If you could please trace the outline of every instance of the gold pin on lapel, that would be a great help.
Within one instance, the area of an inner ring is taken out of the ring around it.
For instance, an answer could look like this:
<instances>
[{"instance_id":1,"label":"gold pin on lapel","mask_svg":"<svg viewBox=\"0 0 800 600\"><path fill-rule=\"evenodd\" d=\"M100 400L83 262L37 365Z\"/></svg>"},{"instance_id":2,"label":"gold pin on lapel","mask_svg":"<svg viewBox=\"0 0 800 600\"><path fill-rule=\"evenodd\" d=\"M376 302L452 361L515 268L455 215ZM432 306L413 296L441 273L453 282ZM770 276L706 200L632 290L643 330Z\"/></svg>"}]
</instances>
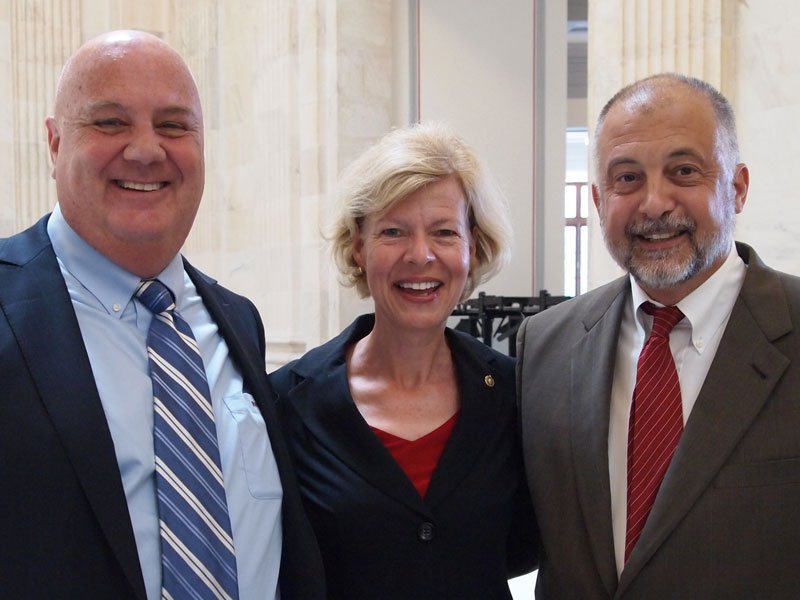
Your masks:
<instances>
[{"instance_id":1,"label":"gold pin on lapel","mask_svg":"<svg viewBox=\"0 0 800 600\"><path fill-rule=\"evenodd\" d=\"M490 387L494 387L495 383L495 381L492 375L485 375L484 380L486 386L492 388Z\"/></svg>"}]
</instances>

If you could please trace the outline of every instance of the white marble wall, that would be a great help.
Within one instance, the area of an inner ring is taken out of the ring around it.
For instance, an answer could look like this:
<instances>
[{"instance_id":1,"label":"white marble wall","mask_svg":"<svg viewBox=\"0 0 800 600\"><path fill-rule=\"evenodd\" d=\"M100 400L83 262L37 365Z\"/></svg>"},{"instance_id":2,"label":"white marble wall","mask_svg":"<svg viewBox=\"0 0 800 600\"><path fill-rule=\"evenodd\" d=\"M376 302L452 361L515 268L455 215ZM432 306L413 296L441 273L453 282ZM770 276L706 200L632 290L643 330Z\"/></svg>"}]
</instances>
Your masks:
<instances>
[{"instance_id":1,"label":"white marble wall","mask_svg":"<svg viewBox=\"0 0 800 600\"><path fill-rule=\"evenodd\" d=\"M409 43L397 26L399 8L406 0L70 0L10 0L0 3L0 162L5 168L0 184L0 237L29 225L52 207L56 196L50 179L43 118L49 112L60 65L79 43L105 30L130 26L158 33L185 55L199 83L206 115L208 176L204 202L185 250L191 260L230 287L252 298L264 317L269 343L268 358L272 367L335 334L354 313L370 305L356 302L351 291L340 288L318 233L330 206L338 171L363 148L398 122L398 105L408 104L408 89L398 90L399 82L411 82L405 56L395 50ZM624 83L653 72L672 68L710 79L730 97L738 113L743 157L751 167L752 191L738 226L737 237L754 244L768 263L800 274L800 216L794 191L794 175L800 125L800 73L794 65L800 14L789 0L764 0L746 3L730 0L591 0L590 9L589 117L591 122L604 101ZM591 285L596 286L617 274L593 223ZM517 230L518 247L532 247L533 231ZM491 123L493 106L487 106L485 115L477 111L473 118ZM565 58L555 52L544 63L561 65ZM531 170L524 168L515 176L530 182ZM511 202L531 202L528 196Z\"/></svg>"},{"instance_id":2,"label":"white marble wall","mask_svg":"<svg viewBox=\"0 0 800 600\"><path fill-rule=\"evenodd\" d=\"M175 20L182 23L173 44L200 52L195 66L207 110L208 181L203 206L184 253L229 286L253 299L261 312L267 333L269 365L276 366L331 337L342 328L341 306L354 300L352 290L341 290L320 234L330 210L338 172L357 152L389 129L391 109L391 33L390 2L361 0L306 0L301 2L252 0L235 2L207 1L194 18Z\"/></svg>"},{"instance_id":3,"label":"white marble wall","mask_svg":"<svg viewBox=\"0 0 800 600\"><path fill-rule=\"evenodd\" d=\"M0 106L0 164L4 165L4 175L0 180L0 235L16 231L32 223L53 206L55 193L48 177L49 164L44 121L54 94L55 85L61 65L79 39L74 32L80 13L78 1L41 0L33 1L11 0L0 5L0 90L3 100Z\"/></svg>"},{"instance_id":4,"label":"white marble wall","mask_svg":"<svg viewBox=\"0 0 800 600\"><path fill-rule=\"evenodd\" d=\"M737 238L753 245L764 260L773 267L800 275L800 193L798 189L797 164L800 159L800 69L798 65L800 14L795 4L776 0L762 0L758 2L738 2L735 35L738 73L731 91L734 97L734 107L737 112L742 159L750 166L751 186L747 202L737 224Z\"/></svg>"}]
</instances>

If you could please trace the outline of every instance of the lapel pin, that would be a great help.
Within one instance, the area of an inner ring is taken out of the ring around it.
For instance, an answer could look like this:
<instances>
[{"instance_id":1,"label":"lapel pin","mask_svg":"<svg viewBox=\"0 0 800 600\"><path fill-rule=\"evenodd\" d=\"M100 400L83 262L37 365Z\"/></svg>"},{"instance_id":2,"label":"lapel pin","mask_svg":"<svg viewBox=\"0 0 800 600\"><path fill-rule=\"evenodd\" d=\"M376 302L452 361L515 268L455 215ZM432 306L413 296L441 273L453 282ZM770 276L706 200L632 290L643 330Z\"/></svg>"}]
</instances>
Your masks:
<instances>
[{"instance_id":1,"label":"lapel pin","mask_svg":"<svg viewBox=\"0 0 800 600\"><path fill-rule=\"evenodd\" d=\"M484 380L485 385L488 387L494 387L495 383L495 381L492 375L485 375Z\"/></svg>"}]
</instances>

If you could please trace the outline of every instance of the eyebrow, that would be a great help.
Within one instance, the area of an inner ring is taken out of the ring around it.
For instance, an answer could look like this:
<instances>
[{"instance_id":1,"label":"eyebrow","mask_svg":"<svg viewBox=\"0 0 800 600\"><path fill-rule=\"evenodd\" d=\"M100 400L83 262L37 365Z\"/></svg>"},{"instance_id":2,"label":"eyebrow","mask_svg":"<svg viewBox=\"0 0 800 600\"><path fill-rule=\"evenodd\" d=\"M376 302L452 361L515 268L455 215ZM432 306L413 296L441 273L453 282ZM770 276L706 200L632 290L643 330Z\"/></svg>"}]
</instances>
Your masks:
<instances>
[{"instance_id":1,"label":"eyebrow","mask_svg":"<svg viewBox=\"0 0 800 600\"><path fill-rule=\"evenodd\" d=\"M85 105L79 113L83 116L90 115L103 110L124 110L123 106L120 103L108 101L97 101Z\"/></svg>"},{"instance_id":2,"label":"eyebrow","mask_svg":"<svg viewBox=\"0 0 800 600\"><path fill-rule=\"evenodd\" d=\"M428 224L427 227L434 228L445 226L459 226L459 217L443 217L435 220ZM374 220L376 224L385 225L396 225L405 226L408 220L400 217L378 217ZM468 219L465 218L464 223L469 227Z\"/></svg>"},{"instance_id":3,"label":"eyebrow","mask_svg":"<svg viewBox=\"0 0 800 600\"><path fill-rule=\"evenodd\" d=\"M126 112L126 107L121 103L113 101L98 101L89 104L81 111L81 115L85 116L90 115L103 110L116 110ZM195 111L188 107L183 105L169 105L154 111L158 115L180 115L192 118L196 118Z\"/></svg>"},{"instance_id":4,"label":"eyebrow","mask_svg":"<svg viewBox=\"0 0 800 600\"><path fill-rule=\"evenodd\" d=\"M672 151L666 156L669 161L677 158L693 158L702 161L706 159L700 153L690 148L679 148ZM638 165L639 161L633 158L625 156L621 156L616 158L609 162L605 173L610 173L615 167L622 165Z\"/></svg>"},{"instance_id":5,"label":"eyebrow","mask_svg":"<svg viewBox=\"0 0 800 600\"><path fill-rule=\"evenodd\" d=\"M197 116L195 112L191 108L181 105L172 105L157 110L155 114L164 115L183 115L189 117L196 118Z\"/></svg>"},{"instance_id":6,"label":"eyebrow","mask_svg":"<svg viewBox=\"0 0 800 600\"><path fill-rule=\"evenodd\" d=\"M705 160L704 156L695 150L691 148L680 148L673 151L668 155L667 159L681 158L685 157L694 158L698 160Z\"/></svg>"},{"instance_id":7,"label":"eyebrow","mask_svg":"<svg viewBox=\"0 0 800 600\"><path fill-rule=\"evenodd\" d=\"M632 158L622 156L614 159L607 164L606 172L609 173L615 168L620 165L625 165L629 164L634 165L639 163Z\"/></svg>"}]
</instances>

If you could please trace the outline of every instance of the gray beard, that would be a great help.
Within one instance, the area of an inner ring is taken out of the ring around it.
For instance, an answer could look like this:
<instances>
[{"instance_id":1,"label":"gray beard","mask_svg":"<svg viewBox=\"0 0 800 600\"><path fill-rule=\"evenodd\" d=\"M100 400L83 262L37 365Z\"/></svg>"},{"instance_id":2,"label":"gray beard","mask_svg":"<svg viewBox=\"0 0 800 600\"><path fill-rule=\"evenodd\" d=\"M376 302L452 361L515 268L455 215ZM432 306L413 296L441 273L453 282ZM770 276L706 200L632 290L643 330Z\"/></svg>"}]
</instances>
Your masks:
<instances>
[{"instance_id":1,"label":"gray beard","mask_svg":"<svg viewBox=\"0 0 800 600\"><path fill-rule=\"evenodd\" d=\"M717 231L700 237L696 233L697 227L695 221L687 218L674 218L670 216L660 219L640 222L626 228L625 243L614 245L606 235L605 220L601 214L601 222L605 243L614 260L643 286L653 289L666 289L682 284L708 268L718 259L728 254L732 242L735 225L735 212L732 205L726 211L722 225ZM637 252L635 242L638 235L660 231L674 231L683 230L689 237L691 251L688 256L676 256L672 250Z\"/></svg>"}]
</instances>

